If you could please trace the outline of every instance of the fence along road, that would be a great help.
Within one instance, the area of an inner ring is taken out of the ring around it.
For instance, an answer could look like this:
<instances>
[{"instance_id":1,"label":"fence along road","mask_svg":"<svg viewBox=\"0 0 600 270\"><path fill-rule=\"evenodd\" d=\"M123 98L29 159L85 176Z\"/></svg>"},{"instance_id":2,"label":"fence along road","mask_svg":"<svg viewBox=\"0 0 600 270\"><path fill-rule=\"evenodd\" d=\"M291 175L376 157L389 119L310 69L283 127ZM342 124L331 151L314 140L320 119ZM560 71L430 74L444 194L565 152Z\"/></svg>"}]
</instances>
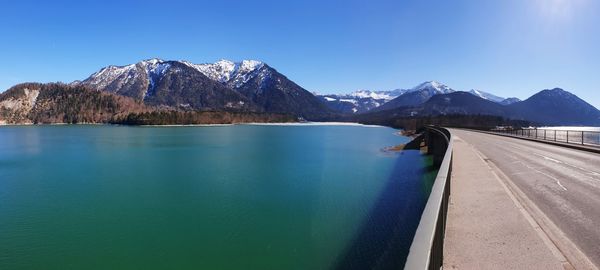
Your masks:
<instances>
[{"instance_id":1,"label":"fence along road","mask_svg":"<svg viewBox=\"0 0 600 270\"><path fill-rule=\"evenodd\" d=\"M495 130L492 132L533 139L572 144L592 146L600 146L600 132L596 131L561 130L551 129L539 129L528 128L524 129L514 129L516 130L509 129Z\"/></svg>"},{"instance_id":2,"label":"fence along road","mask_svg":"<svg viewBox=\"0 0 600 270\"><path fill-rule=\"evenodd\" d=\"M537 142L462 130L452 130L452 133L457 135L484 155L523 192L527 199L535 205L552 224L542 229L550 231L555 224L558 231L547 233L559 237L553 240L569 260L575 260L576 251L564 243L571 242L578 249L597 267L600 263L600 210L600 155L583 151ZM566 242L561 242L560 236L567 238ZM577 261L572 264L577 266Z\"/></svg>"}]
</instances>

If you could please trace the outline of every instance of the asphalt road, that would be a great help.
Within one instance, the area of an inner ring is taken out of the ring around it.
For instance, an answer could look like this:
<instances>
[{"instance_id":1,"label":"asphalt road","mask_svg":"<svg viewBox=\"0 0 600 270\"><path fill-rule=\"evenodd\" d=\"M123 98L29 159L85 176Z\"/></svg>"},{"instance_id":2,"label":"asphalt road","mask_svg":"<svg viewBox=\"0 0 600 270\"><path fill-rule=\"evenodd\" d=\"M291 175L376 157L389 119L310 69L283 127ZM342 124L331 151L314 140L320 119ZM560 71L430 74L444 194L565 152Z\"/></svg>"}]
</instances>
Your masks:
<instances>
[{"instance_id":1,"label":"asphalt road","mask_svg":"<svg viewBox=\"0 0 600 270\"><path fill-rule=\"evenodd\" d=\"M600 266L600 154L596 154L542 143L476 132L457 130L452 130L453 134L458 136L474 147L493 162L522 191L596 266Z\"/></svg>"}]
</instances>

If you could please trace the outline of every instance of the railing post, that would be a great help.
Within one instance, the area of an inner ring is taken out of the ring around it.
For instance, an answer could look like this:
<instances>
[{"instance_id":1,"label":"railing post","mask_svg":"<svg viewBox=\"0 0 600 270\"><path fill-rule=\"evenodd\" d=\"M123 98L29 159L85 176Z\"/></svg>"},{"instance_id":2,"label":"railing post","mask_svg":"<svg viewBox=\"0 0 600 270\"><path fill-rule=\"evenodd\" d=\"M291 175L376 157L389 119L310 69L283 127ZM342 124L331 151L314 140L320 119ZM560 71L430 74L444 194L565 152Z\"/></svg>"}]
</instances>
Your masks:
<instances>
[{"instance_id":1,"label":"railing post","mask_svg":"<svg viewBox=\"0 0 600 270\"><path fill-rule=\"evenodd\" d=\"M546 140L546 130L544 130L544 140Z\"/></svg>"},{"instance_id":2,"label":"railing post","mask_svg":"<svg viewBox=\"0 0 600 270\"><path fill-rule=\"evenodd\" d=\"M569 132L567 129L566 134L567 132L566 137L566 142L569 143Z\"/></svg>"},{"instance_id":3,"label":"railing post","mask_svg":"<svg viewBox=\"0 0 600 270\"><path fill-rule=\"evenodd\" d=\"M556 143L557 139L557 132L558 131L554 130L554 140Z\"/></svg>"},{"instance_id":4,"label":"railing post","mask_svg":"<svg viewBox=\"0 0 600 270\"><path fill-rule=\"evenodd\" d=\"M584 145L584 131L581 131L581 144Z\"/></svg>"}]
</instances>

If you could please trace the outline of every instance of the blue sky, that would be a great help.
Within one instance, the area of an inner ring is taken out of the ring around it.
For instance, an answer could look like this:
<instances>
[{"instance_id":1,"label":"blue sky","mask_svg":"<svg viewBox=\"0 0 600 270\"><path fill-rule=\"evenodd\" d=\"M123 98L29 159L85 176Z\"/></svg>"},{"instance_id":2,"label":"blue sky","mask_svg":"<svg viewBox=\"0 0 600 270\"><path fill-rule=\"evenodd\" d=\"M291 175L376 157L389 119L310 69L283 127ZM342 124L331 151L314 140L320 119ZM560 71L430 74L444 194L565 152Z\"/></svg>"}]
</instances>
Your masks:
<instances>
[{"instance_id":1,"label":"blue sky","mask_svg":"<svg viewBox=\"0 0 600 270\"><path fill-rule=\"evenodd\" d=\"M479 89L500 95L525 98L542 89L562 87L600 108L600 0L472 0L438 1L426 0L400 1L171 1L3 1L0 13L0 91L24 81L70 81L85 78L102 67L112 64L123 65L154 57L176 60L182 59L198 63L211 62L224 58L233 60L254 59L265 61L308 90L326 93L341 93L360 89L387 90L412 87L425 80L437 80L459 90Z\"/></svg>"}]
</instances>

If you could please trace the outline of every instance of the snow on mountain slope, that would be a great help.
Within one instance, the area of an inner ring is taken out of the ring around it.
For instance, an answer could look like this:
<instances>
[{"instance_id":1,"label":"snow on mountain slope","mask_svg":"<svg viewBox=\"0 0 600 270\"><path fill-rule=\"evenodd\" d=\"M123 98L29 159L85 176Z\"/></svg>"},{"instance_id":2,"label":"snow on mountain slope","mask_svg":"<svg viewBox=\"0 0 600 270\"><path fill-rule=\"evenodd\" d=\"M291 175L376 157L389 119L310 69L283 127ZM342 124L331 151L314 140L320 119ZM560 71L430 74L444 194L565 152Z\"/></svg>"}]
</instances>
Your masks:
<instances>
[{"instance_id":1,"label":"snow on mountain slope","mask_svg":"<svg viewBox=\"0 0 600 270\"><path fill-rule=\"evenodd\" d=\"M142 96L143 98L147 97L147 94L152 91L155 86L156 82L171 66L169 63L159 59L154 58L154 59L145 60L138 63L124 66L116 66L112 65L104 68L93 74L88 78L82 82L75 82L72 84L85 84L96 89L107 89L111 92L111 89L120 89L127 85L136 83L137 82L147 84L147 86Z\"/></svg>"},{"instance_id":2,"label":"snow on mountain slope","mask_svg":"<svg viewBox=\"0 0 600 270\"><path fill-rule=\"evenodd\" d=\"M470 93L483 99L484 99L498 103L500 103L505 100L505 98L494 95L480 90L473 89L468 92Z\"/></svg>"},{"instance_id":3,"label":"snow on mountain slope","mask_svg":"<svg viewBox=\"0 0 600 270\"><path fill-rule=\"evenodd\" d=\"M449 87L436 81L430 81L419 84L415 87L408 89L397 89L389 91L381 91L359 90L349 94L339 95L319 95L320 99L326 103L331 108L338 111L346 113L362 113L379 107L397 98L410 93L418 94L418 96L425 96L425 98L420 98L425 100L434 95L450 93L456 91ZM352 106L347 104L352 102Z\"/></svg>"},{"instance_id":4,"label":"snow on mountain slope","mask_svg":"<svg viewBox=\"0 0 600 270\"><path fill-rule=\"evenodd\" d=\"M73 85L83 85L99 90L127 96L151 105L163 105L176 107L209 108L232 108L228 104L241 104L249 109L275 113L291 113L308 119L321 117L332 112L319 99L301 87L273 68L262 62L253 60L245 60L238 62L226 60L221 60L214 63L196 64L185 61L165 61L158 59L150 59L135 64L124 66L110 66L102 69L83 81L70 83Z\"/></svg>"},{"instance_id":5,"label":"snow on mountain slope","mask_svg":"<svg viewBox=\"0 0 600 270\"><path fill-rule=\"evenodd\" d=\"M352 94L342 95L331 94L329 95L316 95L326 106L335 111L349 114L356 113L360 113L368 111L379 106L388 100L383 98L379 99L375 99L369 95L357 96ZM384 97L380 96L374 95L377 97Z\"/></svg>"},{"instance_id":6,"label":"snow on mountain slope","mask_svg":"<svg viewBox=\"0 0 600 270\"><path fill-rule=\"evenodd\" d=\"M426 81L412 88L404 89L401 88L389 91L380 91L360 90L347 94L316 95L331 108L335 110L347 113L360 113L372 110L385 110L403 106L414 106L424 103L432 97L437 95L458 92L456 90L436 81ZM479 90L473 89L466 92L477 97L503 105L509 105L521 101L516 98L503 98L490 93ZM344 102L348 103L351 98L353 106L341 103Z\"/></svg>"},{"instance_id":7,"label":"snow on mountain slope","mask_svg":"<svg viewBox=\"0 0 600 270\"><path fill-rule=\"evenodd\" d=\"M128 80L132 78L137 76L136 72L136 65L134 64L124 66L109 66L104 68L97 72L92 74L87 80L86 78L86 83L96 88L106 88L110 84L121 77L121 76L126 75L126 79Z\"/></svg>"},{"instance_id":8,"label":"snow on mountain slope","mask_svg":"<svg viewBox=\"0 0 600 270\"><path fill-rule=\"evenodd\" d=\"M154 92L157 82L165 73L171 66L170 64L163 61L159 59L152 59L150 60L143 61L139 63L146 72L148 80L148 87L144 93L144 99L148 97L148 94Z\"/></svg>"},{"instance_id":9,"label":"snow on mountain slope","mask_svg":"<svg viewBox=\"0 0 600 270\"><path fill-rule=\"evenodd\" d=\"M346 113L360 113L368 111L381 105L393 99L399 95L398 90L388 91L357 90L349 94L332 94L324 95L314 94L330 108L336 111Z\"/></svg>"},{"instance_id":10,"label":"snow on mountain slope","mask_svg":"<svg viewBox=\"0 0 600 270\"><path fill-rule=\"evenodd\" d=\"M196 69L208 77L219 82L226 84L234 88L238 88L259 74L259 70L264 67L264 63L256 60L244 60L240 62L235 62L227 60L221 60L214 63L196 64L184 61L182 62L185 64Z\"/></svg>"},{"instance_id":11,"label":"snow on mountain slope","mask_svg":"<svg viewBox=\"0 0 600 270\"><path fill-rule=\"evenodd\" d=\"M500 104L505 105L510 105L518 102L522 102L521 101L519 98L513 97L509 97L511 98L507 98L500 102Z\"/></svg>"},{"instance_id":12,"label":"snow on mountain slope","mask_svg":"<svg viewBox=\"0 0 600 270\"><path fill-rule=\"evenodd\" d=\"M384 100L388 101L400 95L393 91L378 91L362 90L358 90L347 95L349 96L359 98L371 98L377 100Z\"/></svg>"},{"instance_id":13,"label":"snow on mountain slope","mask_svg":"<svg viewBox=\"0 0 600 270\"><path fill-rule=\"evenodd\" d=\"M438 94L446 94L450 93L455 92L455 90L443 84L436 81L427 81L411 89L406 91L407 93L412 92L418 92L416 91L426 92L431 96Z\"/></svg>"},{"instance_id":14,"label":"snow on mountain slope","mask_svg":"<svg viewBox=\"0 0 600 270\"><path fill-rule=\"evenodd\" d=\"M407 90L401 95L378 107L376 110L386 110L398 108L398 107L413 106L419 105L425 102L435 95L443 94L447 94L455 92L455 90L443 84L436 81L427 81Z\"/></svg>"}]
</instances>

